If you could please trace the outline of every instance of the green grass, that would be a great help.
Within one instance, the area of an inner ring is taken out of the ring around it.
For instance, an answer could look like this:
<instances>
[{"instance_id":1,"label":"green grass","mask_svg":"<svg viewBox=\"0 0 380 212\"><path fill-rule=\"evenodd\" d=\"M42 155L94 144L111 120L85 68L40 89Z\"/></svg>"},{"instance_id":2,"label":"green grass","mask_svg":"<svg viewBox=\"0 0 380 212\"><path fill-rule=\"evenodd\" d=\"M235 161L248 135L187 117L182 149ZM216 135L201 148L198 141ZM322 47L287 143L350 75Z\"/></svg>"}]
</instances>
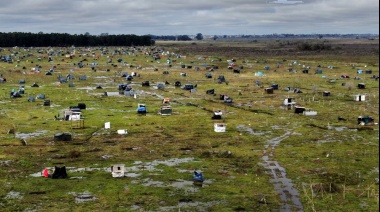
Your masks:
<instances>
[{"instance_id":1,"label":"green grass","mask_svg":"<svg viewBox=\"0 0 380 212\"><path fill-rule=\"evenodd\" d=\"M276 68L278 62L283 61L284 57L263 55L252 57L236 54L227 57L223 51L227 48L233 51L242 47L257 50L270 46L281 50L279 45L259 39L258 43L234 42L199 42L195 45L186 42L158 43L157 49L184 54L187 59L171 57L175 61L170 68L164 55L159 63L143 53L144 47L133 55L113 55L112 60L116 67L106 63L110 54L99 57L95 71L88 65L95 60L89 56L79 57L81 51L86 52L84 48L77 48L77 56L70 60L59 56L53 56L55 62L37 61L38 57L45 57L34 49L28 50L34 55L20 60L20 67L4 62L0 62L0 72L8 81L0 85L0 184L0 207L2 211L46 210L59 211L178 211L179 200L191 200L196 206L183 206L183 211L277 211L282 201L271 180L271 175L260 164L268 141L283 136L286 132L291 134L275 146L272 158L282 166L298 191L305 211L376 211L378 207L378 187L374 180L378 177L378 126L357 126L357 117L361 115L372 115L378 123L378 82L369 75L356 73L356 68L371 69L375 75L379 75L378 54L353 57L349 55L309 54L292 56L293 49L287 56L282 68ZM54 165L78 168L100 168L81 172L68 172L70 179L55 180L29 176ZM73 129L71 121L57 121L54 116L79 103L86 103L87 109L81 112L84 117L84 129ZM116 92L119 84L128 82L119 75L118 71L130 73L134 71L141 75L132 79L131 86L138 95L137 100L129 96L103 96L104 92ZM282 100L290 96L300 105L318 112L318 116L304 116L281 108ZM133 172L140 175L136 177L112 178L111 173L103 170L121 162L127 167L139 167ZM194 169L203 171L206 181L204 188L193 185L173 186L180 182L190 183ZM194 158L194 160L171 166L160 164L150 170L141 166L156 161L165 161L176 158ZM162 102L162 97L169 97L173 112L171 116L158 115ZM22 98L10 98L9 93L12 88L18 89L20 79L26 79L25 92ZM226 59L236 58L238 66L243 65L242 74L235 74L227 68ZM53 142L55 133L68 132L73 133L73 142ZM176 80L186 83L197 84L197 91L192 93L173 86ZM57 74L65 75L74 74L74 88L65 83L58 86ZM75 196L88 191L97 200L80 203L75 203ZM35 96L41 93L51 100L51 107L43 106L43 100L27 101L27 96ZM148 111L146 116L136 114L137 103L146 103ZM294 60L311 67L309 74L302 74L302 66L288 66ZM226 123L226 133L214 133L214 123ZM263 89L275 83L280 86L273 94L265 94ZM232 105L224 104L218 94L226 94L234 99ZM223 120L211 120L212 113L216 110L223 110ZM354 94L367 94L366 102L354 102ZM163 91L153 88L156 82L170 82ZM300 88L303 93L297 94L283 90L288 86ZM40 74L28 74L37 63L43 67ZM9 54L17 50L19 56L25 54L22 49L6 49L1 54ZM139 69L126 67L115 61L120 58ZM28 145L24 147L16 135L25 134ZM218 84L216 78L223 74L229 84ZM207 72L203 64L220 66L212 72ZM85 58L85 67L81 69L73 65ZM55 65L55 71L52 76L46 76L45 72ZM127 129L128 135L117 135L117 129ZM141 81L150 80L151 87L141 87ZM255 77L254 72L263 71L267 77ZM367 89L359 90L356 86L361 82L365 83ZM20 198L9 197L11 192L20 192ZM216 96L205 94L208 89L215 89ZM331 97L322 97L322 91L331 91ZM192 65L193 69L182 69L180 64ZM352 78L340 80L340 74L347 74ZM111 129L104 129L104 122L111 122ZM298 73L288 73L287 68L297 69ZM313 74L316 69L323 69L323 74ZM41 87L35 88L29 86L36 81ZM207 79L204 73L212 73L213 79ZM256 80L261 80L263 87L255 86ZM79 76L87 75L87 80L80 81ZM338 116L345 117L347 121L338 121ZM186 72L189 76L181 77L180 72ZM15 129L15 134L7 134L10 129ZM329 83L327 79L337 79L335 83ZM271 66L269 71L264 71L264 66ZM333 186L334 192L328 191L329 186ZM259 203L264 198L269 204ZM94 89L99 84L104 89ZM90 51L99 52L94 46ZM285 48L295 48L296 44ZM335 69L327 69L332 64ZM165 76L162 71L170 71ZM361 80L353 80L356 75ZM199 55L206 59L198 60ZM197 65L201 71L194 70Z\"/></svg>"}]
</instances>

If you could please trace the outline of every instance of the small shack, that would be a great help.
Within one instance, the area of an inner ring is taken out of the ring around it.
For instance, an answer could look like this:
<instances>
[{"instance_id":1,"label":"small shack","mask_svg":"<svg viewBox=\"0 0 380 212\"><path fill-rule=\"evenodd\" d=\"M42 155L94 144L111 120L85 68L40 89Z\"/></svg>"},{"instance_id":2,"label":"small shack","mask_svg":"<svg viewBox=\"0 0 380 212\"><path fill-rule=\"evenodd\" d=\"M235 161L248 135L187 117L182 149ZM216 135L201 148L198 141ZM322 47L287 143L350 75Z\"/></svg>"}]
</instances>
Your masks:
<instances>
[{"instance_id":1,"label":"small shack","mask_svg":"<svg viewBox=\"0 0 380 212\"><path fill-rule=\"evenodd\" d=\"M279 87L278 84L272 84L271 86L274 90L278 90Z\"/></svg>"},{"instance_id":2,"label":"small shack","mask_svg":"<svg viewBox=\"0 0 380 212\"><path fill-rule=\"evenodd\" d=\"M305 107L295 106L295 113L298 114L304 114L302 113L306 110Z\"/></svg>"},{"instance_id":3,"label":"small shack","mask_svg":"<svg viewBox=\"0 0 380 212\"><path fill-rule=\"evenodd\" d=\"M43 106L50 106L51 103L49 99L45 99L43 103Z\"/></svg>"},{"instance_id":4,"label":"small shack","mask_svg":"<svg viewBox=\"0 0 380 212\"><path fill-rule=\"evenodd\" d=\"M139 103L137 109L137 113L140 114L146 114L147 113L147 109L145 104L143 104Z\"/></svg>"},{"instance_id":5,"label":"small shack","mask_svg":"<svg viewBox=\"0 0 380 212\"><path fill-rule=\"evenodd\" d=\"M358 119L358 124L364 126L372 125L376 124L374 122L374 117L370 116L366 116L368 115L364 116L359 116Z\"/></svg>"},{"instance_id":6,"label":"small shack","mask_svg":"<svg viewBox=\"0 0 380 212\"><path fill-rule=\"evenodd\" d=\"M330 96L332 94L328 91L323 91L322 95L325 96Z\"/></svg>"},{"instance_id":7,"label":"small shack","mask_svg":"<svg viewBox=\"0 0 380 212\"><path fill-rule=\"evenodd\" d=\"M314 111L310 109L306 109L303 111L303 115L308 116L313 116L317 115L317 111Z\"/></svg>"},{"instance_id":8,"label":"small shack","mask_svg":"<svg viewBox=\"0 0 380 212\"><path fill-rule=\"evenodd\" d=\"M354 100L357 101L365 101L365 97L367 97L365 95L357 94L358 95L354 95Z\"/></svg>"},{"instance_id":9,"label":"small shack","mask_svg":"<svg viewBox=\"0 0 380 212\"><path fill-rule=\"evenodd\" d=\"M124 177L125 175L125 165L123 164L115 164L111 166L111 169L112 177L116 178L120 177Z\"/></svg>"},{"instance_id":10,"label":"small shack","mask_svg":"<svg viewBox=\"0 0 380 212\"><path fill-rule=\"evenodd\" d=\"M264 90L266 94L273 94L274 92L274 88L272 87L268 88L265 88Z\"/></svg>"},{"instance_id":11,"label":"small shack","mask_svg":"<svg viewBox=\"0 0 380 212\"><path fill-rule=\"evenodd\" d=\"M157 83L157 89L163 90L164 88L165 90L165 83L161 82L159 83Z\"/></svg>"},{"instance_id":12,"label":"small shack","mask_svg":"<svg viewBox=\"0 0 380 212\"><path fill-rule=\"evenodd\" d=\"M222 111L220 110L216 110L218 111L214 111L214 115L212 117L213 120L217 120L222 119Z\"/></svg>"},{"instance_id":13,"label":"small shack","mask_svg":"<svg viewBox=\"0 0 380 212\"><path fill-rule=\"evenodd\" d=\"M56 165L54 171L52 175L52 179L62 179L67 178L66 166L65 168L65 166L61 167L58 167Z\"/></svg>"},{"instance_id":14,"label":"small shack","mask_svg":"<svg viewBox=\"0 0 380 212\"><path fill-rule=\"evenodd\" d=\"M288 109L292 108L296 105L296 101L295 103L292 97L287 97L289 98L285 98L282 104L288 108Z\"/></svg>"},{"instance_id":15,"label":"small shack","mask_svg":"<svg viewBox=\"0 0 380 212\"><path fill-rule=\"evenodd\" d=\"M185 84L183 88L185 90L190 90L194 89L194 88L193 84Z\"/></svg>"},{"instance_id":16,"label":"small shack","mask_svg":"<svg viewBox=\"0 0 380 212\"><path fill-rule=\"evenodd\" d=\"M160 109L160 114L163 115L171 115L172 114L172 110L171 106L167 105L168 106L162 106Z\"/></svg>"},{"instance_id":17,"label":"small shack","mask_svg":"<svg viewBox=\"0 0 380 212\"><path fill-rule=\"evenodd\" d=\"M365 89L365 84L363 83L359 83L357 87L359 88L357 89Z\"/></svg>"},{"instance_id":18,"label":"small shack","mask_svg":"<svg viewBox=\"0 0 380 212\"><path fill-rule=\"evenodd\" d=\"M226 124L224 123L214 123L214 131L217 132L225 132L226 130Z\"/></svg>"},{"instance_id":19,"label":"small shack","mask_svg":"<svg viewBox=\"0 0 380 212\"><path fill-rule=\"evenodd\" d=\"M71 141L72 139L72 134L70 133L65 132L63 133L58 133L54 135L54 141Z\"/></svg>"},{"instance_id":20,"label":"small shack","mask_svg":"<svg viewBox=\"0 0 380 212\"><path fill-rule=\"evenodd\" d=\"M76 121L81 119L81 112L76 110L65 110L64 113L63 118L64 116L64 120L68 121L69 120Z\"/></svg>"}]
</instances>

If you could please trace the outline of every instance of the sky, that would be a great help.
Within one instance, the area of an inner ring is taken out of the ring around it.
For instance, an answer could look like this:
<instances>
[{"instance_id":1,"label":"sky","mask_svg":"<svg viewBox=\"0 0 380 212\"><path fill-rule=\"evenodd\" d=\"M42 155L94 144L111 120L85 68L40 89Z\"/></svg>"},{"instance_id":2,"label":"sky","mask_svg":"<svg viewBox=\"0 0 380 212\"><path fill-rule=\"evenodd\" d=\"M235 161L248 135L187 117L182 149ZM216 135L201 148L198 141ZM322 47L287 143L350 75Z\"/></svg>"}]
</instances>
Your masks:
<instances>
[{"instance_id":1,"label":"sky","mask_svg":"<svg viewBox=\"0 0 380 212\"><path fill-rule=\"evenodd\" d=\"M109 0L0 0L0 32L62 33L99 35L104 32L113 35L124 34L147 35L195 35L199 33L206 35L245 35L286 34L379 34L379 0L255 0Z\"/></svg>"}]
</instances>

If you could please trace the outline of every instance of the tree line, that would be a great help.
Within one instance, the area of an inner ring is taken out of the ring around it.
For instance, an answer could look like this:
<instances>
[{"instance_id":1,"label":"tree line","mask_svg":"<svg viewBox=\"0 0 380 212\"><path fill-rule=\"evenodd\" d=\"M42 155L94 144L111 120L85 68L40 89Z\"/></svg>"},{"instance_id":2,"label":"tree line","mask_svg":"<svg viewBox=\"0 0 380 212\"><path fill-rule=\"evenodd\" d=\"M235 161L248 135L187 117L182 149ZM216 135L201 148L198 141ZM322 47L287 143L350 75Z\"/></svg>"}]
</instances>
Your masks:
<instances>
[{"instance_id":1,"label":"tree line","mask_svg":"<svg viewBox=\"0 0 380 212\"><path fill-rule=\"evenodd\" d=\"M38 47L57 46L61 47L76 46L147 46L154 45L154 40L148 35L139 36L135 35L123 35L125 34L117 35L89 35L88 33L84 34L76 34L72 35L67 33L46 33L14 32L10 32L6 33L0 32L0 47L12 47L16 46L23 47Z\"/></svg>"}]
</instances>

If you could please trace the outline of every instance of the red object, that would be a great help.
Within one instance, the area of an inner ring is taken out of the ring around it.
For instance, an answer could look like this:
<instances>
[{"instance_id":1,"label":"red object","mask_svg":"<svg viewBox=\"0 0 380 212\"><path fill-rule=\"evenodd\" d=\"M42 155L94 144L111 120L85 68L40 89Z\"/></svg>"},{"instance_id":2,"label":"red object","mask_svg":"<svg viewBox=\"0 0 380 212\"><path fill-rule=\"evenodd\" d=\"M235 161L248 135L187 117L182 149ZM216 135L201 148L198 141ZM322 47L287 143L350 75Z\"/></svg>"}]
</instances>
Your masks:
<instances>
[{"instance_id":1,"label":"red object","mask_svg":"<svg viewBox=\"0 0 380 212\"><path fill-rule=\"evenodd\" d=\"M46 167L43 171L43 176L47 178L49 177L49 172L47 168Z\"/></svg>"}]
</instances>

